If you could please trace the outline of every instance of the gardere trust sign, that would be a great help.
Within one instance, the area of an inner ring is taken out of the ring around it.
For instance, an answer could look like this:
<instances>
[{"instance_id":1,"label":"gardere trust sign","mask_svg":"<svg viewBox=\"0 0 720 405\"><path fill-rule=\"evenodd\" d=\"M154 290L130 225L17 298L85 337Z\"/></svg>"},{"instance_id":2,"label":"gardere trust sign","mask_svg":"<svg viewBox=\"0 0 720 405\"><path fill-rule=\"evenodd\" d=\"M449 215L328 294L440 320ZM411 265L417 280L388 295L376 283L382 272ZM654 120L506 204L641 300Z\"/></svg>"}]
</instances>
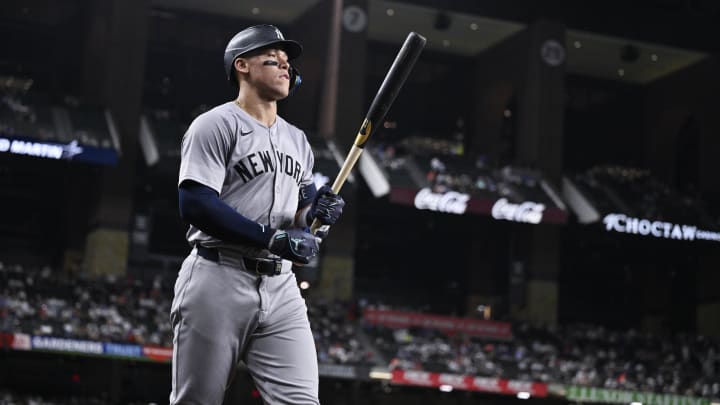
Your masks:
<instances>
[{"instance_id":1,"label":"gardere trust sign","mask_svg":"<svg viewBox=\"0 0 720 405\"><path fill-rule=\"evenodd\" d=\"M603 220L607 231L613 231L625 233L669 239L686 240L707 240L720 242L720 233L703 230L699 229L695 226L658 221L652 221L645 219L629 217L623 214L612 213L605 216Z\"/></svg>"}]
</instances>

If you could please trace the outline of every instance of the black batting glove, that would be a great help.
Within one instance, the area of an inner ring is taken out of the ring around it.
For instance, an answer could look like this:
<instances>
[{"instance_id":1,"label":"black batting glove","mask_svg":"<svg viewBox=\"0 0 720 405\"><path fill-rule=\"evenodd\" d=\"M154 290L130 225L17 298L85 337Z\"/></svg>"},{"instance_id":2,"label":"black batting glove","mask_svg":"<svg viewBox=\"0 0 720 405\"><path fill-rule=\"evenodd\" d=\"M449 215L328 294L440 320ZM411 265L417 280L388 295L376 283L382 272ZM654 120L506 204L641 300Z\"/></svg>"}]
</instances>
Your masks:
<instances>
[{"instance_id":1,"label":"black batting glove","mask_svg":"<svg viewBox=\"0 0 720 405\"><path fill-rule=\"evenodd\" d=\"M308 213L308 224L317 219L322 225L333 225L338 220L342 213L345 203L342 197L332 191L331 187L327 185L323 185L317 192L311 207Z\"/></svg>"},{"instance_id":2,"label":"black batting glove","mask_svg":"<svg viewBox=\"0 0 720 405\"><path fill-rule=\"evenodd\" d=\"M284 259L290 260L295 263L308 264L311 259L318 255L320 239L314 235L298 228L294 228L286 230L277 230L270 239L268 248L270 252Z\"/></svg>"}]
</instances>

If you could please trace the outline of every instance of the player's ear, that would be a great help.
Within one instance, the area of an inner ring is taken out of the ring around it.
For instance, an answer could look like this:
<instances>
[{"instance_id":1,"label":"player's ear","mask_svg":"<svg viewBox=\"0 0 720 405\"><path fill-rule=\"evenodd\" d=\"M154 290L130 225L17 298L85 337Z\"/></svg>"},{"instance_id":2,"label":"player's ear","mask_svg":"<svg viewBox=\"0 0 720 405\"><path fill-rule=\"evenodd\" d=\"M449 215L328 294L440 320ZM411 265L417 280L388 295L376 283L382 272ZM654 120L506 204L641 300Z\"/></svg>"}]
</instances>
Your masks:
<instances>
[{"instance_id":1,"label":"player's ear","mask_svg":"<svg viewBox=\"0 0 720 405\"><path fill-rule=\"evenodd\" d=\"M238 72L244 73L248 73L249 69L249 67L246 59L242 58L236 58L234 62L234 69Z\"/></svg>"}]
</instances>

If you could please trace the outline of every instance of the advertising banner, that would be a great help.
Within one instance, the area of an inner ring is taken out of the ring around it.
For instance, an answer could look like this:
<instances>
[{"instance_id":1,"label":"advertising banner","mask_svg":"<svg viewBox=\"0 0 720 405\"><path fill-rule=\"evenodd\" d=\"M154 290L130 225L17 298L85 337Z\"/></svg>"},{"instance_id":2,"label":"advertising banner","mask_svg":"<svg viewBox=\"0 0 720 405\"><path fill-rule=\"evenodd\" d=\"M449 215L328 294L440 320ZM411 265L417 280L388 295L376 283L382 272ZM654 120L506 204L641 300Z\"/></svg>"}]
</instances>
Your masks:
<instances>
[{"instance_id":1,"label":"advertising banner","mask_svg":"<svg viewBox=\"0 0 720 405\"><path fill-rule=\"evenodd\" d=\"M366 308L363 314L363 320L371 324L378 324L386 327L393 328L420 327L440 330L448 334L462 333L474 336L499 339L512 339L511 323L509 323L476 319L444 316L393 310Z\"/></svg>"},{"instance_id":2,"label":"advertising banner","mask_svg":"<svg viewBox=\"0 0 720 405\"><path fill-rule=\"evenodd\" d=\"M27 156L55 160L62 160L75 161L93 164L106 165L116 165L118 158L117 152L112 148L103 148L84 145L80 144L75 140L66 144L48 141L43 141L35 139L4 136L0 133L0 155L5 154L21 156Z\"/></svg>"},{"instance_id":3,"label":"advertising banner","mask_svg":"<svg viewBox=\"0 0 720 405\"><path fill-rule=\"evenodd\" d=\"M535 397L543 397L547 396L547 385L543 383L528 382L509 380L497 378L490 378L420 371L400 370L393 370L391 382L400 385L408 385L432 387L449 386L454 389L503 394L510 395L515 395L521 392L525 392Z\"/></svg>"},{"instance_id":4,"label":"advertising banner","mask_svg":"<svg viewBox=\"0 0 720 405\"><path fill-rule=\"evenodd\" d=\"M102 355L115 357L136 358L140 358L144 357L156 361L169 361L172 357L172 348L156 347L125 343L101 342L86 340L62 338L49 336L34 336L17 333L15 334L4 334L0 336L0 347L8 347L17 350L35 350L61 352L80 354Z\"/></svg>"},{"instance_id":5,"label":"advertising banner","mask_svg":"<svg viewBox=\"0 0 720 405\"><path fill-rule=\"evenodd\" d=\"M141 346L134 344L129 344L111 343L105 342L107 343L103 343L104 349L104 354L112 356L131 357L142 357L142 350Z\"/></svg>"},{"instance_id":6,"label":"advertising banner","mask_svg":"<svg viewBox=\"0 0 720 405\"><path fill-rule=\"evenodd\" d=\"M368 379L369 369L366 367L360 367L338 364L332 364L320 363L318 366L320 376L345 379Z\"/></svg>"},{"instance_id":7,"label":"advertising banner","mask_svg":"<svg viewBox=\"0 0 720 405\"><path fill-rule=\"evenodd\" d=\"M85 354L104 354L103 343L94 341L73 339L60 338L47 336L32 336L31 341L32 350L41 350L67 352Z\"/></svg>"},{"instance_id":8,"label":"advertising banner","mask_svg":"<svg viewBox=\"0 0 720 405\"><path fill-rule=\"evenodd\" d=\"M167 362L171 361L173 353L172 347L148 346L142 346L142 353L143 357L156 361L161 362Z\"/></svg>"},{"instance_id":9,"label":"advertising banner","mask_svg":"<svg viewBox=\"0 0 720 405\"><path fill-rule=\"evenodd\" d=\"M720 242L720 232L711 231L700 229L697 226L684 224L677 224L669 222L637 218L618 213L611 213L606 215L603 219L606 231L611 232L611 231L665 239L693 241L700 240Z\"/></svg>"},{"instance_id":10,"label":"advertising banner","mask_svg":"<svg viewBox=\"0 0 720 405\"><path fill-rule=\"evenodd\" d=\"M13 334L9 333L0 333L0 348L7 348L11 347L14 338Z\"/></svg>"},{"instance_id":11,"label":"advertising banner","mask_svg":"<svg viewBox=\"0 0 720 405\"><path fill-rule=\"evenodd\" d=\"M18 333L12 334L12 341L10 347L16 350L31 350L32 346L31 341L31 336L26 334Z\"/></svg>"},{"instance_id":12,"label":"advertising banner","mask_svg":"<svg viewBox=\"0 0 720 405\"><path fill-rule=\"evenodd\" d=\"M568 386L566 389L566 398L571 401L584 402L619 403L628 404L635 402L645 405L710 405L710 401L704 398L648 392L639 392L575 386Z\"/></svg>"},{"instance_id":13,"label":"advertising banner","mask_svg":"<svg viewBox=\"0 0 720 405\"><path fill-rule=\"evenodd\" d=\"M440 193L434 192L428 187L419 189L398 187L393 186L390 192L390 201L395 203L413 206L418 209L461 215L470 214L488 215L496 219L531 224L547 223L562 224L567 222L568 214L565 210L548 206L542 203L531 201L525 201L517 203L511 202L505 198L481 198L454 191L448 191Z\"/></svg>"}]
</instances>

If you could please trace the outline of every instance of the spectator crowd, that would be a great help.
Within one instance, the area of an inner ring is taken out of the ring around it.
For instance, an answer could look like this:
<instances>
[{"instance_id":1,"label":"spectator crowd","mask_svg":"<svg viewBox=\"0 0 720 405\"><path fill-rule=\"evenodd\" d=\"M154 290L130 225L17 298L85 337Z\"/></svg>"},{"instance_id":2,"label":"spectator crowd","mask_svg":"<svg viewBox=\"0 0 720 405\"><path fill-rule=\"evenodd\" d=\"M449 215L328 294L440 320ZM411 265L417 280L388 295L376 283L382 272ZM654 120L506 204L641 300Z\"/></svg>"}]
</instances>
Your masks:
<instances>
[{"instance_id":1,"label":"spectator crowd","mask_svg":"<svg viewBox=\"0 0 720 405\"><path fill-rule=\"evenodd\" d=\"M720 397L720 342L716 339L688 333L664 336L633 330L611 330L599 325L582 324L560 325L512 323L512 336L508 339L486 338L459 333L450 335L430 328L390 328L366 321L362 316L363 309L383 307L363 300L342 302L307 298L308 312L313 330L319 362L326 364L359 365L503 378L507 379L716 398ZM48 267L33 268L0 264L0 332L167 346L171 346L171 332L168 317L174 280L160 276L146 278L70 276L62 275Z\"/></svg>"},{"instance_id":2,"label":"spectator crowd","mask_svg":"<svg viewBox=\"0 0 720 405\"><path fill-rule=\"evenodd\" d=\"M459 334L449 336L437 330L424 328L391 329L375 325L365 325L364 331L373 337L373 342L390 360L390 369L419 370L538 382L598 387L613 389L716 398L720 395L720 342L699 335L683 334L672 336L659 336L634 330L614 331L598 325L578 324L561 326L539 325L518 322L512 325L513 337L507 341Z\"/></svg>"}]
</instances>

